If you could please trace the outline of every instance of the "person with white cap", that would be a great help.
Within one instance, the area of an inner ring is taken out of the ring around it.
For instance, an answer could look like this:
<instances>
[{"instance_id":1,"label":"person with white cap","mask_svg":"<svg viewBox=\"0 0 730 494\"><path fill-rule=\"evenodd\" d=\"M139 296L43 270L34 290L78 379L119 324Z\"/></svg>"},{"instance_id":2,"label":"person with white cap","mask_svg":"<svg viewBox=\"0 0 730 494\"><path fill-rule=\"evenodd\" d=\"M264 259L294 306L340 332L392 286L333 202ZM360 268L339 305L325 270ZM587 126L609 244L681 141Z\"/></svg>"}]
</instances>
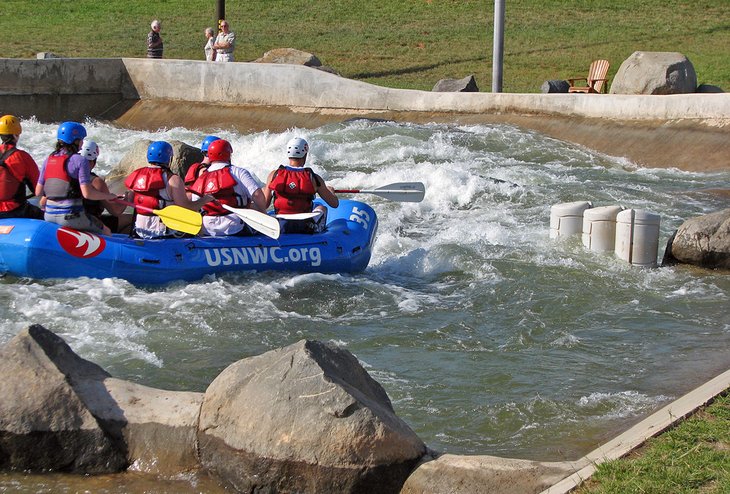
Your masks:
<instances>
[{"instance_id":1,"label":"person with white cap","mask_svg":"<svg viewBox=\"0 0 730 494\"><path fill-rule=\"evenodd\" d=\"M151 24L151 31L147 37L147 58L155 58L159 59L163 58L163 42L160 34L161 28L161 21L154 19Z\"/></svg>"},{"instance_id":2,"label":"person with white cap","mask_svg":"<svg viewBox=\"0 0 730 494\"><path fill-rule=\"evenodd\" d=\"M306 140L297 137L290 140L287 145L288 165L281 165L269 174L264 191L267 208L272 201L276 214L294 214L312 212L317 212L321 214L313 218L301 220L285 219L281 221L281 231L285 233L314 233L323 231L326 225L326 207L322 205L314 206L313 200L317 194L331 207L335 208L339 206L339 201L332 188L326 185L325 181L310 168L305 166L309 150L309 146Z\"/></svg>"}]
</instances>

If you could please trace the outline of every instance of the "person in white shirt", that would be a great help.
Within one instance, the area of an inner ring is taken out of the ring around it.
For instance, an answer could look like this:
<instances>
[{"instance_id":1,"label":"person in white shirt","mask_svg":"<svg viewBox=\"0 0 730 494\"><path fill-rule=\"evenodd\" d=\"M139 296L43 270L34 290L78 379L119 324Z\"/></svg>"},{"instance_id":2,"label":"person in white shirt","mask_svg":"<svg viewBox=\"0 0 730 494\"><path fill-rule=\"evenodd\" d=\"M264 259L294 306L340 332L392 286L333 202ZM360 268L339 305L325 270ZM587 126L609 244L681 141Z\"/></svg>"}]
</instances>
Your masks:
<instances>
[{"instance_id":1,"label":"person in white shirt","mask_svg":"<svg viewBox=\"0 0 730 494\"><path fill-rule=\"evenodd\" d=\"M231 162L232 146L227 140L219 139L212 142L208 148L208 156L211 162L206 172L197 179L189 189L192 199L210 193L216 200L203 206L203 224L204 234L214 236L237 235L249 235L254 234L239 216L223 207L225 205L234 208L250 208L263 213L266 209L264 193L252 175L242 167L232 166Z\"/></svg>"},{"instance_id":2,"label":"person in white shirt","mask_svg":"<svg viewBox=\"0 0 730 494\"><path fill-rule=\"evenodd\" d=\"M221 31L216 38L213 47L216 51L215 62L234 62L234 57L233 53L235 48L235 33L229 30L229 24L224 19L220 24Z\"/></svg>"},{"instance_id":3,"label":"person in white shirt","mask_svg":"<svg viewBox=\"0 0 730 494\"><path fill-rule=\"evenodd\" d=\"M205 30L206 43L204 47L205 57L206 61L214 61L216 57L216 52L213 47L215 40L214 32L212 28L208 26Z\"/></svg>"}]
</instances>

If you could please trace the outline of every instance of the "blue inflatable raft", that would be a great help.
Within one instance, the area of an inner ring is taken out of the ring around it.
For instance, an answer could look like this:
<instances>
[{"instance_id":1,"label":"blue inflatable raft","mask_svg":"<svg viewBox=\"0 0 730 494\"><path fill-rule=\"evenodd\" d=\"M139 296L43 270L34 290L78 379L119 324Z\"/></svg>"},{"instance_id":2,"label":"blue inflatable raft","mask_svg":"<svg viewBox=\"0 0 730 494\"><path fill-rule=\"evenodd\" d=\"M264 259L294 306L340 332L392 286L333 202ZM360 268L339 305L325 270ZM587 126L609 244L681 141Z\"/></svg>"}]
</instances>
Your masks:
<instances>
[{"instance_id":1,"label":"blue inflatable raft","mask_svg":"<svg viewBox=\"0 0 730 494\"><path fill-rule=\"evenodd\" d=\"M159 285L178 280L194 281L208 275L242 271L288 270L298 272L349 273L362 271L368 265L377 227L377 217L372 208L365 203L342 199L338 208L329 208L326 232L315 234L282 234L277 240L261 235L253 236L207 237L143 240L119 234L107 236L78 231L40 220L22 219L0 219L0 273L39 279L84 277L99 278L121 278L138 285Z\"/></svg>"}]
</instances>

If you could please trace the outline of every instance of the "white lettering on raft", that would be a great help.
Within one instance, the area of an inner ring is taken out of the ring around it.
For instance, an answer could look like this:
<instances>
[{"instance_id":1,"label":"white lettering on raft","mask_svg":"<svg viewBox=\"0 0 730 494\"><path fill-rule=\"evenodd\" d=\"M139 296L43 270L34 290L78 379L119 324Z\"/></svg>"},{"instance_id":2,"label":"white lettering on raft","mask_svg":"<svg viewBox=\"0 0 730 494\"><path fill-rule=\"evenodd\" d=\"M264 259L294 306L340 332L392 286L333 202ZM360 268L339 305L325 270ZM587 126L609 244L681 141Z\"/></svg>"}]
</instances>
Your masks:
<instances>
[{"instance_id":1,"label":"white lettering on raft","mask_svg":"<svg viewBox=\"0 0 730 494\"><path fill-rule=\"evenodd\" d=\"M218 266L243 265L259 265L266 264L270 262L276 263L297 262L309 262L311 266L315 267L321 265L321 252L319 248L315 247L295 247L291 248L273 247L242 247L238 248L233 247L229 248L220 248L204 249L207 264L212 267Z\"/></svg>"}]
</instances>

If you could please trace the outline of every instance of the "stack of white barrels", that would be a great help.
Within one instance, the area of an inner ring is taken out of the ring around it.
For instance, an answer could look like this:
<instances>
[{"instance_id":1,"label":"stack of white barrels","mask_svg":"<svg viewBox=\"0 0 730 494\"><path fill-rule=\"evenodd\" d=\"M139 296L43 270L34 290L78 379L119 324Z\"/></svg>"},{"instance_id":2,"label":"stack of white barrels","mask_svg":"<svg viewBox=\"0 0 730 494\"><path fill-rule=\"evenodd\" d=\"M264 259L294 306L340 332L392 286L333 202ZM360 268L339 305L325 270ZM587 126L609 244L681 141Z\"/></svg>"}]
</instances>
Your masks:
<instances>
[{"instance_id":1,"label":"stack of white barrels","mask_svg":"<svg viewBox=\"0 0 730 494\"><path fill-rule=\"evenodd\" d=\"M592 251L601 252L614 251L618 257L634 265L656 268L659 237L660 216L644 210L628 209L614 205L593 208L593 204L587 200L553 205L551 209L550 226L550 238L556 238L581 233L583 245Z\"/></svg>"}]
</instances>

